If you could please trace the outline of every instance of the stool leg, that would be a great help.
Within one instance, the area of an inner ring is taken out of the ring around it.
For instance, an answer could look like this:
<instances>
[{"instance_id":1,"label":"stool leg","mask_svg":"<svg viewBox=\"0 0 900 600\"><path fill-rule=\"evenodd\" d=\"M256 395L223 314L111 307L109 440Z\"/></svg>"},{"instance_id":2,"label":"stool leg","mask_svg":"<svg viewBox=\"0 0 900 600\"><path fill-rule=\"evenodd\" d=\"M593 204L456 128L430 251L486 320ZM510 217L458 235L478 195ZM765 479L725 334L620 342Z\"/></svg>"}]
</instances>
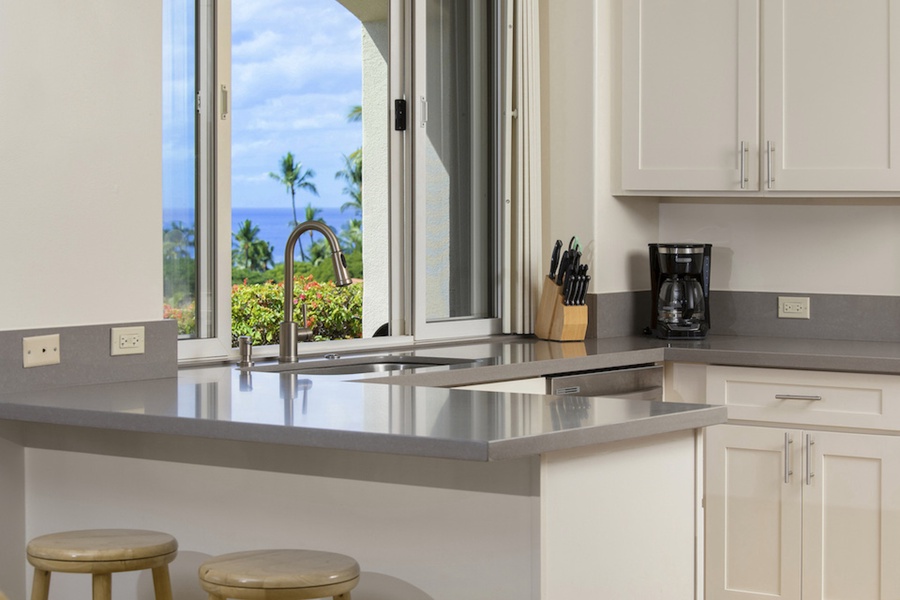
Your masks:
<instances>
[{"instance_id":1,"label":"stool leg","mask_svg":"<svg viewBox=\"0 0 900 600\"><path fill-rule=\"evenodd\" d=\"M51 575L51 572L35 568L34 573L31 600L48 600L49 594L49 587Z\"/></svg>"},{"instance_id":2,"label":"stool leg","mask_svg":"<svg viewBox=\"0 0 900 600\"><path fill-rule=\"evenodd\" d=\"M92 600L111 600L111 574L107 573L105 574L94 574L92 580L92 587L93 589Z\"/></svg>"},{"instance_id":3,"label":"stool leg","mask_svg":"<svg viewBox=\"0 0 900 600\"><path fill-rule=\"evenodd\" d=\"M347 593L339 594L333 597L333 600L351 600L351 593L349 592L345 592Z\"/></svg>"},{"instance_id":4,"label":"stool leg","mask_svg":"<svg viewBox=\"0 0 900 600\"><path fill-rule=\"evenodd\" d=\"M152 569L153 580L156 600L172 600L172 593L168 565L163 566Z\"/></svg>"}]
</instances>

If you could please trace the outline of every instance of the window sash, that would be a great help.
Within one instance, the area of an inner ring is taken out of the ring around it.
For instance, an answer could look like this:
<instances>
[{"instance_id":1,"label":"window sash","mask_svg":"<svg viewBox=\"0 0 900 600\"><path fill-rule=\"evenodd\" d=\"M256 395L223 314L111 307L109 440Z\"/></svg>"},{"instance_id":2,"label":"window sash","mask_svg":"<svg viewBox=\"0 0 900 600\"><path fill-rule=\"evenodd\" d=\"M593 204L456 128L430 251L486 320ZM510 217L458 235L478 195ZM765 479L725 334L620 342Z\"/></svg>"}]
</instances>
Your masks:
<instances>
[{"instance_id":1,"label":"window sash","mask_svg":"<svg viewBox=\"0 0 900 600\"><path fill-rule=\"evenodd\" d=\"M502 215L498 198L502 198L503 178L498 176L503 171L502 150L499 146L502 104L496 101L500 96L498 89L484 90L493 99L487 110L491 113L490 120L495 129L490 132L487 155L478 157L479 164L487 165L492 174L487 178L489 189L484 190L490 199L491 209L489 228L494 232L494 244L480 248L480 259L477 253L461 268L485 269L479 282L488 286L489 316L430 319L428 313L428 241L429 214L427 205L429 200L428 162L430 149L427 137L429 91L427 86L429 41L426 4L434 0L413 0L412 5L412 78L410 85L413 100L409 104L410 124L409 128L413 146L413 229L412 300L412 320L414 337L419 340L485 336L501 332L502 323L499 315L501 296L500 279L492 275L500 272L499 266L502 253L497 242ZM499 87L501 79L495 75L503 72L500 50L486 47L475 49L492 56L490 83ZM500 30L500 3L492 3L496 8L492 24L495 32ZM473 56L470 67L485 64L481 56ZM469 0L473 7L483 6L483 0ZM502 36L492 35L485 36L492 40ZM477 160L473 157L469 157L470 163ZM472 222L479 224L477 216Z\"/></svg>"},{"instance_id":2,"label":"window sash","mask_svg":"<svg viewBox=\"0 0 900 600\"><path fill-rule=\"evenodd\" d=\"M227 98L223 96L221 89L230 90L231 0L197 0L197 90L198 104L197 127L197 149L196 254L198 281L196 300L198 338L178 341L178 361L205 358L224 358L236 355L231 346L230 292L231 270L231 208L230 187L231 121L226 109Z\"/></svg>"}]
</instances>

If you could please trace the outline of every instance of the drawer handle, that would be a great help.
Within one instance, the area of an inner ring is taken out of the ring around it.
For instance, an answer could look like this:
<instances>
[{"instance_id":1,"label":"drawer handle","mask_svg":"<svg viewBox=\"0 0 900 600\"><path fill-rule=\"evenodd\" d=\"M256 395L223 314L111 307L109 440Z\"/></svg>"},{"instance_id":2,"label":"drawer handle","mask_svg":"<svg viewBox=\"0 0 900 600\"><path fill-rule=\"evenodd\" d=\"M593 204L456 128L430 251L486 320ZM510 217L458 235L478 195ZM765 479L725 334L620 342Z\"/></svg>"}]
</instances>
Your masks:
<instances>
[{"instance_id":1,"label":"drawer handle","mask_svg":"<svg viewBox=\"0 0 900 600\"><path fill-rule=\"evenodd\" d=\"M779 400L790 400L813 401L820 401L823 399L822 396L816 395L806 395L784 394L776 394L775 398Z\"/></svg>"}]
</instances>

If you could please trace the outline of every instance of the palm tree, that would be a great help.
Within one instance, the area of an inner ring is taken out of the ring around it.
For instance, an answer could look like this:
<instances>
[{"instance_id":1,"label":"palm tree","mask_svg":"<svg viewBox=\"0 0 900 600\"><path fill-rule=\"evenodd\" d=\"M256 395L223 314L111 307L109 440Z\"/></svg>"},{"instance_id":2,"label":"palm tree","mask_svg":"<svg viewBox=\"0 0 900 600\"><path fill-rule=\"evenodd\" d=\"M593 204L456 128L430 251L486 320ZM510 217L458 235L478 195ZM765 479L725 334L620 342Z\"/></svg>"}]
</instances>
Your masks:
<instances>
[{"instance_id":1,"label":"palm tree","mask_svg":"<svg viewBox=\"0 0 900 600\"><path fill-rule=\"evenodd\" d=\"M310 263L316 267L320 264L330 255L331 251L326 239L322 238L311 244L309 249Z\"/></svg>"},{"instance_id":2,"label":"palm tree","mask_svg":"<svg viewBox=\"0 0 900 600\"><path fill-rule=\"evenodd\" d=\"M347 254L358 251L362 249L362 222L358 219L350 219L344 226L340 235L341 244Z\"/></svg>"},{"instance_id":3,"label":"palm tree","mask_svg":"<svg viewBox=\"0 0 900 600\"><path fill-rule=\"evenodd\" d=\"M245 220L240 225L237 232L233 233L233 244L236 248L232 252L233 264L238 267L260 272L264 272L273 261L273 248L268 242L258 239L259 227L253 225L250 220Z\"/></svg>"},{"instance_id":4,"label":"palm tree","mask_svg":"<svg viewBox=\"0 0 900 600\"><path fill-rule=\"evenodd\" d=\"M348 156L342 155L345 165L343 169L335 173L335 180L344 180L345 186L342 191L343 194L350 196L351 200L344 203L341 207L342 212L349 208L353 209L357 217L362 217L362 194L361 190L362 178L362 148L359 148Z\"/></svg>"},{"instance_id":5,"label":"palm tree","mask_svg":"<svg viewBox=\"0 0 900 600\"><path fill-rule=\"evenodd\" d=\"M313 207L311 203L308 203L305 209L305 221L318 221L324 223L324 221L318 215L322 213L322 209L315 207ZM305 256L302 243L300 243L301 258L305 261L307 260ZM313 231L309 230L310 244L311 249L313 245Z\"/></svg>"},{"instance_id":6,"label":"palm tree","mask_svg":"<svg viewBox=\"0 0 900 600\"><path fill-rule=\"evenodd\" d=\"M194 245L194 230L190 226L186 225L181 221L171 223L170 228L163 228L163 239L164 243L163 248L164 258L189 258L192 253Z\"/></svg>"},{"instance_id":7,"label":"palm tree","mask_svg":"<svg viewBox=\"0 0 900 600\"><path fill-rule=\"evenodd\" d=\"M356 122L362 122L362 109L361 105L353 105L347 115L347 122L351 123Z\"/></svg>"},{"instance_id":8,"label":"palm tree","mask_svg":"<svg viewBox=\"0 0 900 600\"><path fill-rule=\"evenodd\" d=\"M271 178L286 186L286 191L291 194L293 214L292 228L298 224L295 197L297 190L306 190L316 196L319 195L315 184L311 181L315 176L315 172L311 169L304 169L302 163L295 163L294 158L291 152L288 152L281 160L279 173L272 172L268 173Z\"/></svg>"}]
</instances>

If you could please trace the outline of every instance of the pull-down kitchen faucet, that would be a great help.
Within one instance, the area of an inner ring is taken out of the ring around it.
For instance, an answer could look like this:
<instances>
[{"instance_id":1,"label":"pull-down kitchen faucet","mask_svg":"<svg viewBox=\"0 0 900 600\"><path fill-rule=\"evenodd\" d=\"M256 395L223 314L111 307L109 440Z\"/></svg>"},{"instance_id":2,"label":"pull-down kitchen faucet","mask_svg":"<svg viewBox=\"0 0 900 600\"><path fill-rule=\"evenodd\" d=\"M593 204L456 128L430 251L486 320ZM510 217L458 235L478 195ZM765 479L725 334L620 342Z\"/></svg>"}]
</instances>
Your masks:
<instances>
[{"instance_id":1,"label":"pull-down kitchen faucet","mask_svg":"<svg viewBox=\"0 0 900 600\"><path fill-rule=\"evenodd\" d=\"M298 360L297 346L299 334L298 324L293 321L293 297L294 249L301 235L306 232L312 230L318 231L324 235L331 249L335 284L340 287L349 285L351 281L346 265L346 260L340 248L338 240L333 231L326 225L317 221L308 221L298 225L290 235L286 243L284 262L284 320L280 326L280 342L279 362L294 362Z\"/></svg>"}]
</instances>

